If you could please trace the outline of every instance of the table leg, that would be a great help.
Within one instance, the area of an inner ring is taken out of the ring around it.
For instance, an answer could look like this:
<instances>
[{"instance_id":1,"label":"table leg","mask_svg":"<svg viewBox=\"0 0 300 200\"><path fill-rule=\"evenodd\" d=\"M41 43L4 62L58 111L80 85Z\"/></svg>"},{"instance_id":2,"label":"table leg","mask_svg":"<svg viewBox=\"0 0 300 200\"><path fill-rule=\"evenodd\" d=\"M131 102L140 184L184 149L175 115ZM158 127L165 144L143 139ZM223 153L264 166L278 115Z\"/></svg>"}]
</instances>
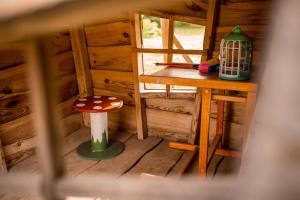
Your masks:
<instances>
[{"instance_id":1,"label":"table leg","mask_svg":"<svg viewBox=\"0 0 300 200\"><path fill-rule=\"evenodd\" d=\"M207 170L208 149L209 133L210 116L211 98L211 89L203 89L202 94L202 99L201 118L200 138L199 155L199 176L206 176Z\"/></svg>"}]
</instances>

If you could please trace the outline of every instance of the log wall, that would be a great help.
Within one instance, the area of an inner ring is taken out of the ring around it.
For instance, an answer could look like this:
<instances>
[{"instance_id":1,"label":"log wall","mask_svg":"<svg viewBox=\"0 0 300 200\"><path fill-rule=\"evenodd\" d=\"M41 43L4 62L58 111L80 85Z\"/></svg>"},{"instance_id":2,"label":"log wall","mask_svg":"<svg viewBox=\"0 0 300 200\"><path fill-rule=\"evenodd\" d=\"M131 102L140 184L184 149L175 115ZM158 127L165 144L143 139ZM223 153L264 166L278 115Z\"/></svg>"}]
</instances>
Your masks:
<instances>
[{"instance_id":1,"label":"log wall","mask_svg":"<svg viewBox=\"0 0 300 200\"><path fill-rule=\"evenodd\" d=\"M128 130L134 132L136 128L134 105L134 99L130 41L130 23L128 18L121 21L115 21L110 23L86 26L85 31L89 53L90 64L95 94L115 95L125 100L125 107L118 112L110 114L110 126ZM213 56L218 56L220 41L236 24L242 25L246 32L253 40L254 44L253 75L255 76L256 69L259 68L261 49L266 33L271 2L264 1L227 0L229 1L222 1L220 8L216 30L216 36ZM191 128L191 122L194 105L194 99L190 95L185 97L184 96L179 99L151 98L147 98L146 102L147 106L147 122L149 135L160 136L172 140L186 142ZM225 107L225 131L226 135L225 142L229 147L236 149L240 146L244 120L243 115L245 108L242 104L234 103L228 103ZM188 1L190 2L165 11L169 13L194 16L203 17L205 13L204 6L198 1ZM216 121L216 102L212 101L211 122L211 137L214 134Z\"/></svg>"},{"instance_id":2,"label":"log wall","mask_svg":"<svg viewBox=\"0 0 300 200\"><path fill-rule=\"evenodd\" d=\"M0 49L0 136L2 143L6 161L9 167L33 153L36 144L35 139L35 132L33 127L32 108L32 104L30 100L31 91L26 77L28 68L25 58L25 43L21 42L13 42L5 44L1 44ZM57 73L56 79L59 92L59 96L57 110L63 124L65 136L73 132L81 127L82 121L82 115L74 112L71 106L75 99L78 91L73 55L70 41L70 37L67 32L53 34L49 39L52 47L53 65L56 69Z\"/></svg>"}]
</instances>

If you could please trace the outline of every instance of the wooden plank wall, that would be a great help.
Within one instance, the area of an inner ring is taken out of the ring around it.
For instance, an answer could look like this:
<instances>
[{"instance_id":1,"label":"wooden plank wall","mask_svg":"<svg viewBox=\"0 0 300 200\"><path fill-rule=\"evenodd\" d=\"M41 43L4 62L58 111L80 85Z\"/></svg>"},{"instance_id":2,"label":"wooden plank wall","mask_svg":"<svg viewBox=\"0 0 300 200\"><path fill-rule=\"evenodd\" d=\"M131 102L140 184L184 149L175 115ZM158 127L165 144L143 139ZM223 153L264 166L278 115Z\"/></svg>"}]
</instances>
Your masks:
<instances>
[{"instance_id":1,"label":"wooden plank wall","mask_svg":"<svg viewBox=\"0 0 300 200\"><path fill-rule=\"evenodd\" d=\"M113 95L122 98L125 102L125 106L118 112L109 113L109 121L111 129L118 128L133 132L136 132L136 124L134 103L134 94L133 75L131 59L130 24L129 18L124 20L107 24L96 25L90 26L86 26L85 29L90 61L92 80L93 80L94 92L97 95ZM147 99L147 120L149 135L154 135L163 136L171 139L175 138L181 141L186 141L190 130L193 104L193 100L155 99Z\"/></svg>"},{"instance_id":2,"label":"wooden plank wall","mask_svg":"<svg viewBox=\"0 0 300 200\"><path fill-rule=\"evenodd\" d=\"M130 44L130 29L129 18L122 21L116 21L111 23L88 26L86 26L85 30L89 53L92 76L95 94L115 95L125 100L125 107L118 112L111 113L109 122L111 127L116 127L134 132L136 127L134 107L132 67L130 57L131 53ZM222 1L219 16L214 51L213 56L218 55L220 41L232 28L235 24L247 25L247 29L246 33L254 40L254 55L253 70L255 75L255 68L259 67L259 58L261 47L266 32L268 20L268 15L271 3L270 1L255 1L233 0ZM151 98L146 99L147 109L147 122L149 134L163 137L168 139L185 142L190 134L192 114L194 106L194 99L189 98L177 99ZM227 135L225 142L228 146L235 149L239 148L244 121L243 114L245 109L243 105L236 103L232 104L228 103L225 107L225 131ZM203 16L204 11L199 8L193 7L186 8L185 4L166 11L178 14L189 14L192 16ZM216 113L216 102L212 101L211 124L211 136L215 133Z\"/></svg>"},{"instance_id":3,"label":"wooden plank wall","mask_svg":"<svg viewBox=\"0 0 300 200\"><path fill-rule=\"evenodd\" d=\"M0 45L0 137L2 141L6 161L9 167L33 153L36 142L33 126L32 111L32 105L30 99L30 89L26 78L28 69L25 58L25 43L21 42L13 42ZM73 132L81 127L82 122L82 118L80 114L73 111L71 106L75 99L78 92L74 63L69 34L65 32L53 34L49 39L52 47L54 66L57 70L57 83L59 90L59 103L57 107L59 115L63 124L65 136Z\"/></svg>"}]
</instances>

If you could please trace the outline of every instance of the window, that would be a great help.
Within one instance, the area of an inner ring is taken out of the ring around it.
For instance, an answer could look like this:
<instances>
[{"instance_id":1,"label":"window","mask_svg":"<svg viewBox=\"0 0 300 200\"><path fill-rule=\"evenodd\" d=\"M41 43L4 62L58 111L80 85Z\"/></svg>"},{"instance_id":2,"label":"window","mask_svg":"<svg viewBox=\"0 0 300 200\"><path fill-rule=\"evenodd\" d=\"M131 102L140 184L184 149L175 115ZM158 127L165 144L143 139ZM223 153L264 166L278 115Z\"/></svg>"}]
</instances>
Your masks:
<instances>
[{"instance_id":1,"label":"window","mask_svg":"<svg viewBox=\"0 0 300 200\"><path fill-rule=\"evenodd\" d=\"M140 67L143 71L142 73L148 75L152 74L164 68L164 66L157 65L156 63L201 63L201 55L200 51L203 50L203 46L205 27L198 22L198 19L186 17L177 19L177 16L169 15L164 14L160 16L148 14L139 14L139 17L134 20L140 20L135 23L140 25L140 31L137 36L141 41L141 46L140 51L142 58L142 63ZM195 90L194 87L173 86L168 86L160 84L149 84L147 83L143 85L142 90L152 91L157 90L171 90L182 91ZM176 50L183 50L177 53ZM198 49L200 53L196 53ZM184 21L185 18L189 20ZM171 51L175 49L175 52Z\"/></svg>"}]
</instances>

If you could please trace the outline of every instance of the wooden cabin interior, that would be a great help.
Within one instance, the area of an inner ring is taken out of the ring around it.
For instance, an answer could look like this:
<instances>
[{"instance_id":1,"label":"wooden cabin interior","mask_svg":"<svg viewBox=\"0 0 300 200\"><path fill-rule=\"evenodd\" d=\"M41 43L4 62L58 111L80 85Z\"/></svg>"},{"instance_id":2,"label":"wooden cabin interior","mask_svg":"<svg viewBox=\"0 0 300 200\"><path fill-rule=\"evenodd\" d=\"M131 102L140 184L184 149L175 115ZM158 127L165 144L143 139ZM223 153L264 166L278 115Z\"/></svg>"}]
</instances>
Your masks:
<instances>
[{"instance_id":1,"label":"wooden cabin interior","mask_svg":"<svg viewBox=\"0 0 300 200\"><path fill-rule=\"evenodd\" d=\"M58 1L52 6L50 1L49 5L27 0L29 7L21 4L9 12L10 5L3 6L0 24L1 35L0 54L0 169L4 176L15 176L20 173L42 178L38 183L47 188L43 190L35 183L27 187L8 181L8 185L30 193L30 188L37 187L33 195L6 194L7 190L0 190L0 199L35 199L43 196L47 199L57 199L55 181L64 177L109 176L109 180L124 180L133 176L139 180L171 181L179 181L199 176L205 180L213 180L210 188L222 188L218 181L225 178L238 179L242 170L248 168L247 153L252 150L250 129L256 103L256 93L260 90L262 77L265 67L266 48L272 32L272 12L276 1L270 0L185 0L167 1L151 5L148 1L121 1L101 2L112 10L110 14L103 6L100 13L96 13L97 1ZM188 67L159 66L155 63L191 63L198 64L213 59L220 59L221 41L238 24L242 30L252 41L251 79L246 81L234 81L218 80L218 71L200 77L198 70ZM89 96L102 98L107 96L122 100L124 104L115 109L106 111L108 118L108 142L112 139L119 141L124 149L120 154L105 159L87 158L78 154L78 145L91 139L94 126L93 115L76 107L83 107ZM98 199L96 189L87 194L88 189L80 189L79 182L75 185L58 184L67 191L65 196L80 196ZM123 196L108 196L107 199L116 199ZM79 11L71 13L73 7ZM0 189L5 184L0 181ZM126 2L128 7L121 7ZM196 188L191 188L195 195ZM131 8L134 2L137 6ZM83 192L77 194L76 190Z\"/></svg>"}]
</instances>

